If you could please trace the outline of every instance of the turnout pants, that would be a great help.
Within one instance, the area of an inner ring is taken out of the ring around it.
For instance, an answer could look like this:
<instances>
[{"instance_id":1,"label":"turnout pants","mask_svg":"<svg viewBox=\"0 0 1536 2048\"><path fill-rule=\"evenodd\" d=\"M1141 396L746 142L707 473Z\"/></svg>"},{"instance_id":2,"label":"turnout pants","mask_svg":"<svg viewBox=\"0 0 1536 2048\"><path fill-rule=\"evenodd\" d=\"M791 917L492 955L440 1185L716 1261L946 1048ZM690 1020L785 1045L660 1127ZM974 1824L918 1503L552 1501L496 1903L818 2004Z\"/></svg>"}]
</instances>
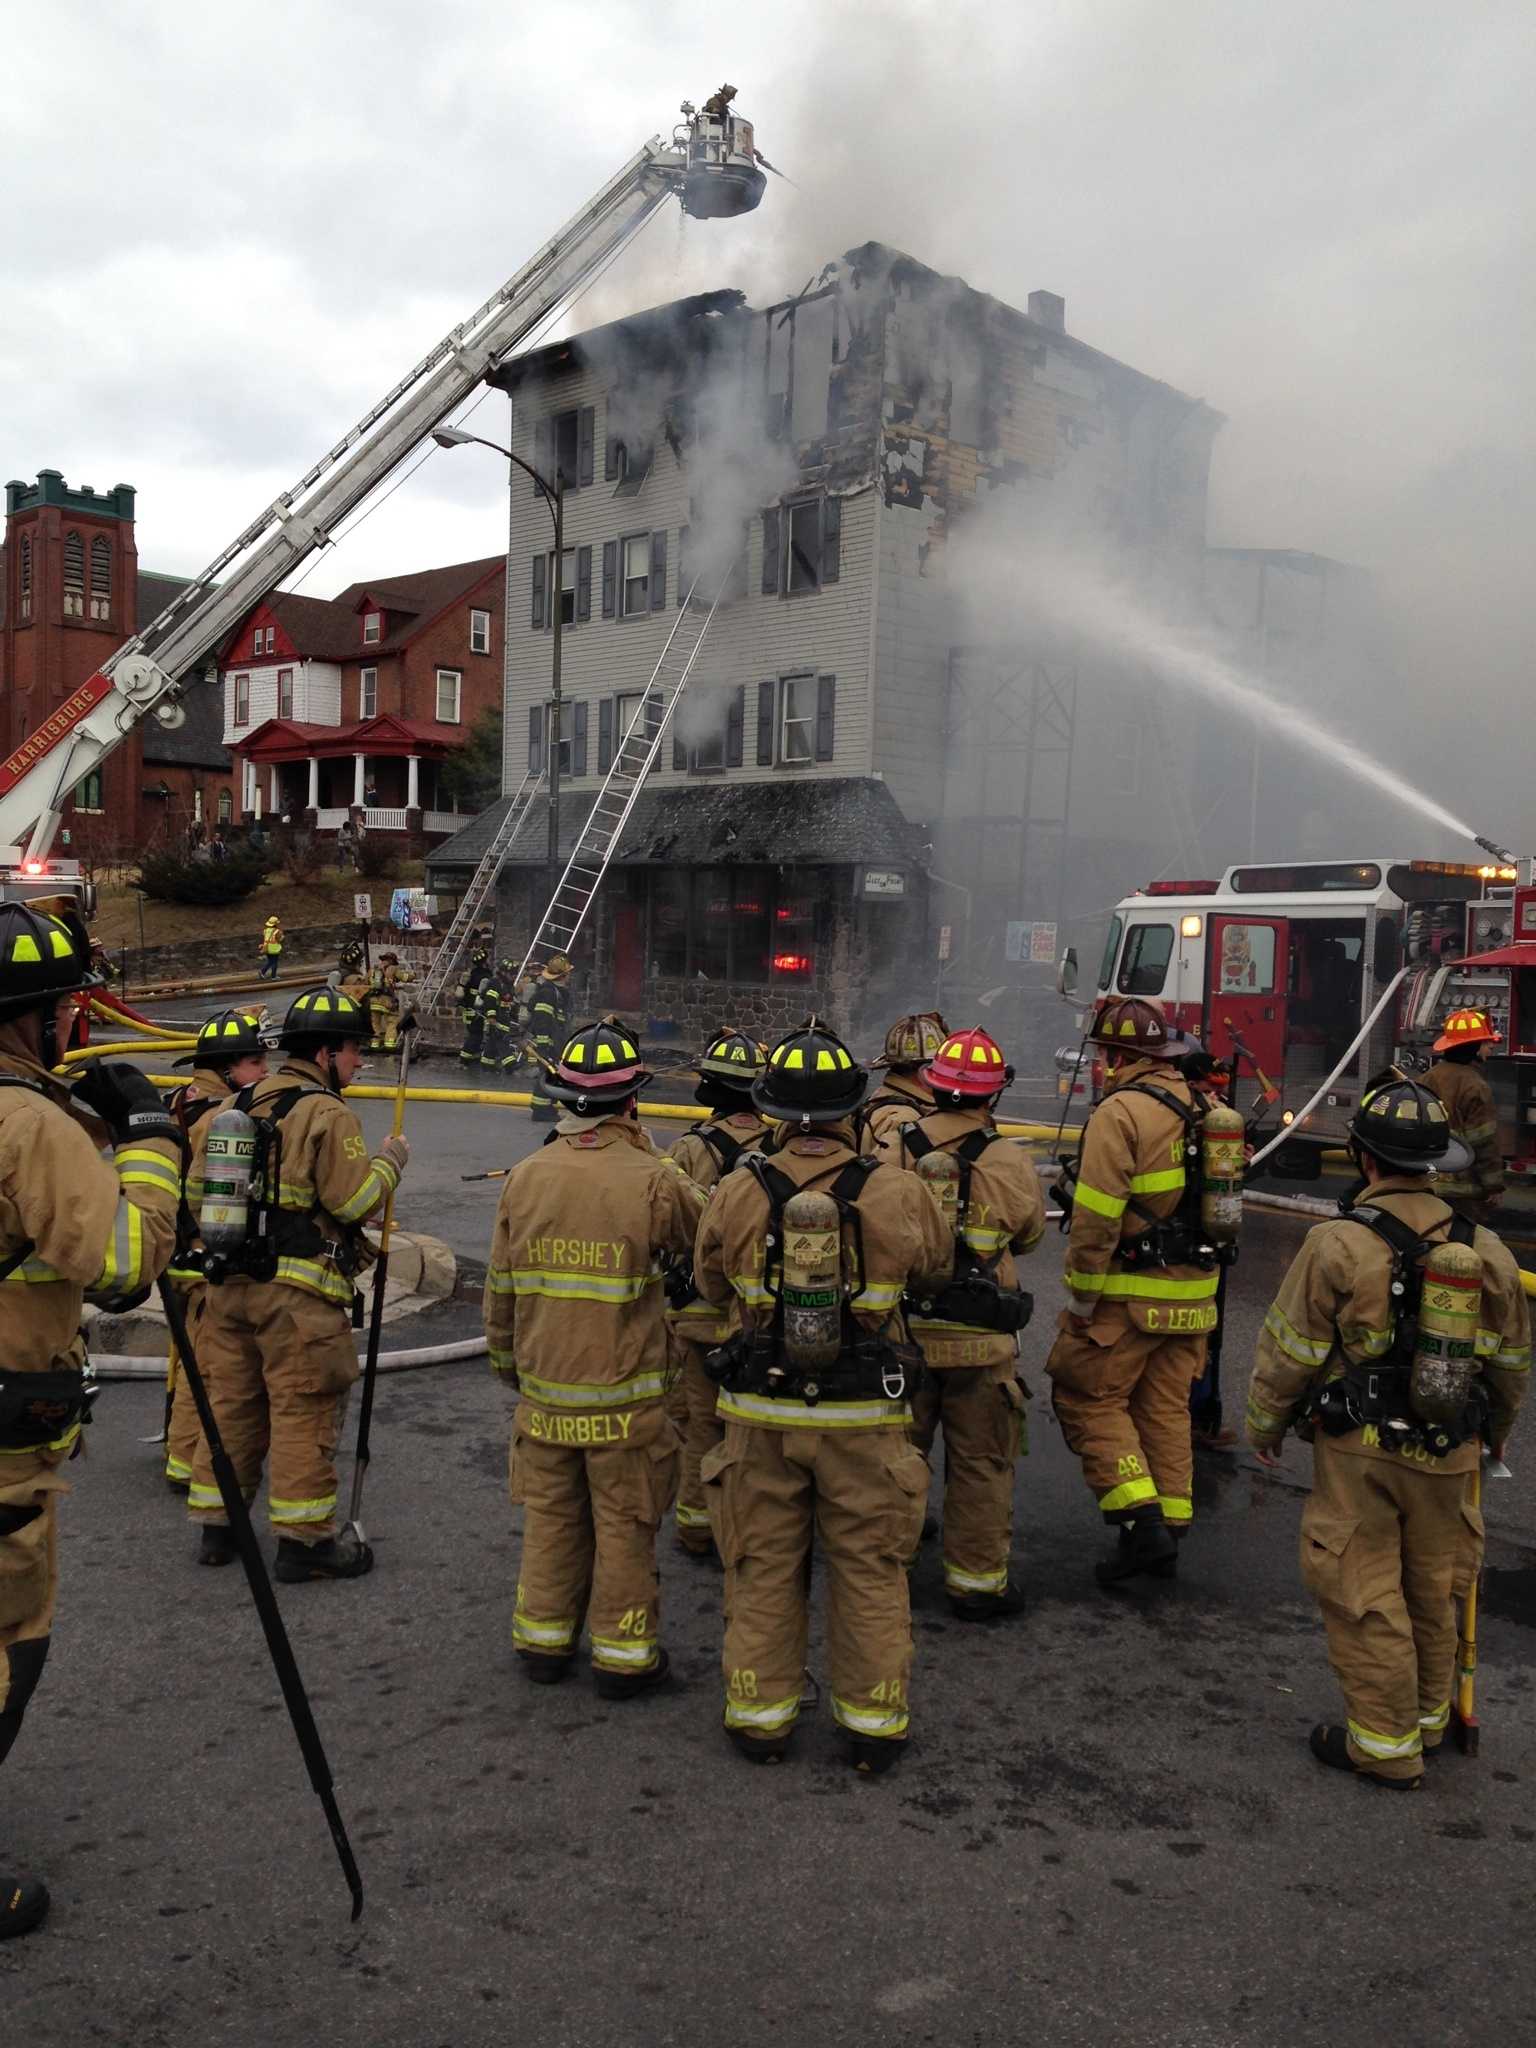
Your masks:
<instances>
[{"instance_id":1,"label":"turnout pants","mask_svg":"<svg viewBox=\"0 0 1536 2048\"><path fill-rule=\"evenodd\" d=\"M524 1510L523 1542L513 1622L513 1644L519 1655L567 1658L573 1655L585 1620L590 1633L593 1667L630 1676L652 1669L657 1662L660 1610L656 1534L676 1495L677 1434L661 1400L617 1410L554 1411L537 1405L521 1398L511 1438L510 1499Z\"/></svg>"},{"instance_id":2,"label":"turnout pants","mask_svg":"<svg viewBox=\"0 0 1536 2048\"><path fill-rule=\"evenodd\" d=\"M711 1527L700 1470L703 1458L723 1439L723 1427L716 1415L718 1389L703 1367L703 1348L678 1336L674 1340L680 1360L674 1394L674 1416L682 1436L680 1476L676 1508L677 1540L686 1550L707 1553L712 1545Z\"/></svg>"},{"instance_id":3,"label":"turnout pants","mask_svg":"<svg viewBox=\"0 0 1536 2048\"><path fill-rule=\"evenodd\" d=\"M178 1356L175 1367L175 1379L165 1451L165 1478L174 1485L187 1486L191 1482L201 1431L187 1373ZM186 1293L183 1298L189 1333L196 1345L207 1288L199 1285Z\"/></svg>"},{"instance_id":4,"label":"turnout pants","mask_svg":"<svg viewBox=\"0 0 1536 2048\"><path fill-rule=\"evenodd\" d=\"M1159 1504L1165 1521L1179 1529L1191 1522L1193 1458L1189 1406L1190 1389L1205 1367L1206 1336L1140 1331L1125 1308L1111 1303L1100 1307L1084 1330L1063 1313L1046 1368L1053 1382L1052 1401L1068 1447L1082 1462L1084 1477L1105 1517L1115 1522Z\"/></svg>"},{"instance_id":5,"label":"turnout pants","mask_svg":"<svg viewBox=\"0 0 1536 2048\"><path fill-rule=\"evenodd\" d=\"M398 1000L392 997L372 996L368 1004L373 1045L386 1050L392 1049L398 1041L401 1010Z\"/></svg>"},{"instance_id":6,"label":"turnout pants","mask_svg":"<svg viewBox=\"0 0 1536 2048\"><path fill-rule=\"evenodd\" d=\"M810 1561L814 1537L825 1571L827 1652L834 1719L856 1735L902 1741L908 1733L912 1648L906 1564L919 1543L929 1480L928 1466L900 1427L769 1428L732 1421L702 1468L712 1527L725 1570L724 1719L727 1728L759 1739L785 1735L798 1717L807 1650Z\"/></svg>"},{"instance_id":7,"label":"turnout pants","mask_svg":"<svg viewBox=\"0 0 1536 2048\"><path fill-rule=\"evenodd\" d=\"M508 1013L503 1012L487 1016L484 1020L480 1057L482 1067L497 1069L516 1065L518 1056L511 1043L513 1017Z\"/></svg>"},{"instance_id":8,"label":"turnout pants","mask_svg":"<svg viewBox=\"0 0 1536 2048\"><path fill-rule=\"evenodd\" d=\"M928 1458L941 1425L944 1441L943 1558L946 1591L957 1598L1002 1594L1007 1590L1013 1521L1014 1466L1024 1447L1025 1401L1011 1362L992 1366L932 1369L912 1401L911 1442Z\"/></svg>"},{"instance_id":9,"label":"turnout pants","mask_svg":"<svg viewBox=\"0 0 1536 2048\"><path fill-rule=\"evenodd\" d=\"M1469 1499L1470 1474L1342 1448L1319 1433L1314 1443L1314 1485L1301 1519L1301 1571L1322 1612L1332 1665L1345 1697L1349 1753L1357 1764L1385 1778L1417 1778L1422 1772L1422 1750L1438 1748L1449 1721L1457 1641L1455 1599L1465 1596L1475 1579L1483 1552L1483 1517Z\"/></svg>"},{"instance_id":10,"label":"turnout pants","mask_svg":"<svg viewBox=\"0 0 1536 2048\"><path fill-rule=\"evenodd\" d=\"M478 1063L481 1058L485 1021L482 1015L473 1009L467 1009L461 1013L464 1034L459 1056L465 1064Z\"/></svg>"},{"instance_id":11,"label":"turnout pants","mask_svg":"<svg viewBox=\"0 0 1536 2048\"><path fill-rule=\"evenodd\" d=\"M0 1445L0 1762L6 1757L20 1730L22 1719L48 1653L58 1585L57 1504L71 1488L57 1473L69 1451L9 1450Z\"/></svg>"},{"instance_id":12,"label":"turnout pants","mask_svg":"<svg viewBox=\"0 0 1536 2048\"><path fill-rule=\"evenodd\" d=\"M286 1283L234 1279L209 1288L197 1335L197 1356L219 1428L245 1498L253 1498L269 1455L268 1515L275 1534L305 1544L321 1543L335 1532L338 1488L336 1454L348 1393L359 1372L349 1316L340 1306ZM202 1523L227 1524L206 1444L199 1441L188 1498L189 1512Z\"/></svg>"}]
</instances>

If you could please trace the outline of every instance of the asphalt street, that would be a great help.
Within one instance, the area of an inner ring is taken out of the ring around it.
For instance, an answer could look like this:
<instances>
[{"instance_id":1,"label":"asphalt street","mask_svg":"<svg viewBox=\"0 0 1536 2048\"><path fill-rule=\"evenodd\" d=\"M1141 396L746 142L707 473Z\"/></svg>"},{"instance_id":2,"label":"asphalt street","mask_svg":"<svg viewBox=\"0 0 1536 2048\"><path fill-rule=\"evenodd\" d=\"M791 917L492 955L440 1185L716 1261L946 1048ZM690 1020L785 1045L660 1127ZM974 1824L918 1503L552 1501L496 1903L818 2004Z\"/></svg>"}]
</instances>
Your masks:
<instances>
[{"instance_id":1,"label":"asphalt street","mask_svg":"<svg viewBox=\"0 0 1536 2048\"><path fill-rule=\"evenodd\" d=\"M1536 1514L1524 1474L1494 1490L1480 1689L1482 1758L1437 1760L1423 1793L1398 1798L1325 1772L1307 1757L1307 1727L1338 1709L1318 1624L1296 1576L1297 1523L1311 1458L1297 1445L1274 1476L1243 1453L1201 1463L1194 1533L1175 1585L1106 1596L1091 1581L1097 1519L1042 1393L1060 1250L1050 1238L1033 1264L1040 1308L1025 1341L1033 1445L1018 1474L1017 1563L1032 1603L1017 1621L980 1629L950 1618L932 1548L915 1572L914 1740L891 1777L863 1781L841 1763L826 1704L804 1718L790 1764L756 1771L730 1752L719 1729L719 1576L663 1546L664 1629L680 1678L669 1691L629 1704L600 1704L584 1676L549 1691L522 1682L509 1645L520 1519L505 1497L509 1400L482 1362L390 1377L381 1384L365 1518L379 1564L364 1582L279 1589L368 1888L357 1927L238 1573L199 1571L184 1512L157 1477L158 1389L109 1387L63 1514L61 1603L52 1659L4 1783L3 1851L48 1875L56 1901L47 1931L0 1949L5 2039L19 2043L378 2044L758 2044L1150 2041L1171 2048L1402 2042L1453 2048L1533 2036ZM499 1189L458 1176L521 1156L544 1134L516 1111L413 1105L400 1217L483 1261ZM1301 1227L1267 1214L1252 1220L1228 1301L1228 1402L1237 1409L1258 1324ZM381 1132L388 1107L366 1104L364 1124Z\"/></svg>"}]
</instances>

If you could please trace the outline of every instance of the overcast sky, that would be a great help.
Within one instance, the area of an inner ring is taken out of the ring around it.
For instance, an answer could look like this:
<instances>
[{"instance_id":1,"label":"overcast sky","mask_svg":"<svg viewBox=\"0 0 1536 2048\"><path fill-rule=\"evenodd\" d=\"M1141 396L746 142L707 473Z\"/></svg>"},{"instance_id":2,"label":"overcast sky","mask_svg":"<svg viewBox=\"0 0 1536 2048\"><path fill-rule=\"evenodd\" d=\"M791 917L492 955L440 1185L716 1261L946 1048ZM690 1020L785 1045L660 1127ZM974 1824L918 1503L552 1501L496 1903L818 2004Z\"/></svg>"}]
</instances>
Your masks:
<instances>
[{"instance_id":1,"label":"overcast sky","mask_svg":"<svg viewBox=\"0 0 1536 2048\"><path fill-rule=\"evenodd\" d=\"M728 76L783 182L745 222L656 221L589 296L577 325L723 281L762 301L796 288L831 255L874 236L1019 305L1037 285L1065 295L1069 330L1225 413L1213 470L1212 540L1316 549L1375 567L1401 602L1426 669L1491 702L1528 699L1533 495L1531 108L1536 77L1536 9L1529 1L1099 0L744 6L437 0L437 4L54 0L8 13L0 90L0 187L7 195L0 320L0 460L8 477L56 466L73 483L137 485L143 565L193 572L658 129ZM501 474L490 455L437 454L306 581L320 595L364 575L496 552L502 542ZM476 422L500 432L504 401L491 397Z\"/></svg>"}]
</instances>

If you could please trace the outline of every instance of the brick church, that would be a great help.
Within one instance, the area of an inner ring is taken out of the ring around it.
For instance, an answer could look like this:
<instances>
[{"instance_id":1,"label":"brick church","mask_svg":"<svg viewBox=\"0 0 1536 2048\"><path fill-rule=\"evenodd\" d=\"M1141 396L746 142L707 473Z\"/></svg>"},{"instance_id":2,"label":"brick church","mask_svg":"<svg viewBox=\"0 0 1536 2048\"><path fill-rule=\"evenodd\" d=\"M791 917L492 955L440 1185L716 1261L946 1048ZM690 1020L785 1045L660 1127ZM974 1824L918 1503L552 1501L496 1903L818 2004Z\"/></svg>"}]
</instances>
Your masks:
<instances>
[{"instance_id":1,"label":"brick church","mask_svg":"<svg viewBox=\"0 0 1536 2048\"><path fill-rule=\"evenodd\" d=\"M155 618L185 581L139 569L134 526L135 490L124 484L100 495L87 486L72 490L58 471L43 469L34 483L7 482L4 544L0 551L0 739L8 751L21 743L135 632ZM213 827L234 817L236 770L222 736L219 685L200 678L186 690L184 724L170 731L150 717L76 787L65 808L57 850L99 862L121 859L178 838L195 819Z\"/></svg>"}]
</instances>

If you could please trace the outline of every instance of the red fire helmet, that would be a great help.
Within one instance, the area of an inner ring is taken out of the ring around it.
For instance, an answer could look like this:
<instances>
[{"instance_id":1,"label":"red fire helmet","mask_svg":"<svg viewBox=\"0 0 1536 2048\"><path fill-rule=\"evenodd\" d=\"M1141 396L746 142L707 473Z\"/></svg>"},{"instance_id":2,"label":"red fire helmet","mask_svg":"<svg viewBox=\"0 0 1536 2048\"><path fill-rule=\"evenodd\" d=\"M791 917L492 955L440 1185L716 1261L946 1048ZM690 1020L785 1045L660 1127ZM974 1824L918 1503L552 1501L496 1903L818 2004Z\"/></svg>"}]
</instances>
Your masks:
<instances>
[{"instance_id":1,"label":"red fire helmet","mask_svg":"<svg viewBox=\"0 0 1536 2048\"><path fill-rule=\"evenodd\" d=\"M987 1032L976 1027L947 1037L921 1075L932 1090L936 1101L957 1103L992 1098L1013 1080L1015 1070L1005 1062L1001 1049Z\"/></svg>"}]
</instances>

